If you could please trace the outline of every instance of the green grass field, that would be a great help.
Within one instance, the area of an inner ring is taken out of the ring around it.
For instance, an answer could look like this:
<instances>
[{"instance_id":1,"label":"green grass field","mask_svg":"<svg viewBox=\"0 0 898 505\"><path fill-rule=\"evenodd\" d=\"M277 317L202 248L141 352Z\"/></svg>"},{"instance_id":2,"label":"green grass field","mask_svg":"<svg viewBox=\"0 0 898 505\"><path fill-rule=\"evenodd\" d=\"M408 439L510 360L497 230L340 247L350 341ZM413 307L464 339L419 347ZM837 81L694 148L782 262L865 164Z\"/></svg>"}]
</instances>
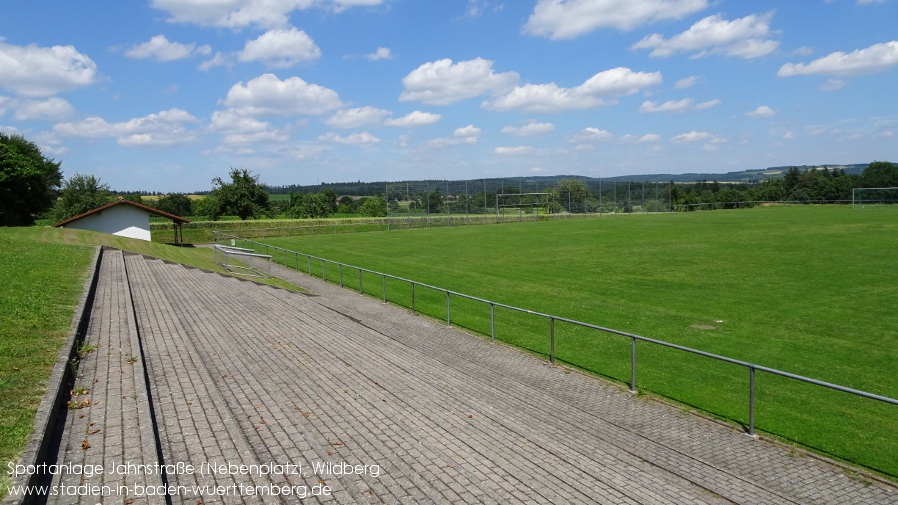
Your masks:
<instances>
[{"instance_id":1,"label":"green grass field","mask_svg":"<svg viewBox=\"0 0 898 505\"><path fill-rule=\"evenodd\" d=\"M898 208L807 207L803 206L712 212L617 216L593 219L271 239L264 242L511 305L638 334L898 399L898 268ZM898 478L898 407L758 372L756 429ZM748 421L748 370L646 343L638 343L638 388L743 425ZM622 382L629 382L629 339L556 323L557 359ZM543 318L496 309L496 337L544 356L549 352L549 323ZM489 306L453 298L451 323L489 334ZM416 309L446 319L446 294L416 289ZM409 284L387 281L388 298L395 303L410 306ZM381 297L381 276L363 275L364 291ZM344 270L345 283L358 288L358 272ZM326 267L329 281L338 279L337 266ZM321 262L313 263L312 273L321 276Z\"/></svg>"}]
</instances>

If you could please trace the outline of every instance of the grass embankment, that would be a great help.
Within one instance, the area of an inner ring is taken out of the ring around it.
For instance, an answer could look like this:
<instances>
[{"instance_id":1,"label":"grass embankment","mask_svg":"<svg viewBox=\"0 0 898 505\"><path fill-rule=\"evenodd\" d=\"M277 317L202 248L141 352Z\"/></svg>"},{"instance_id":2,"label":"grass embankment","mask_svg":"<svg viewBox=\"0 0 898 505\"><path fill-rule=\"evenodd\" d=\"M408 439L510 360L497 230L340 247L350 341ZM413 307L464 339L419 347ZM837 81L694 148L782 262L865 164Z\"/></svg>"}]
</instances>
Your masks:
<instances>
[{"instance_id":1,"label":"grass embankment","mask_svg":"<svg viewBox=\"0 0 898 505\"><path fill-rule=\"evenodd\" d=\"M18 229L0 229L0 284L3 288L0 292L0 461L4 466L0 484L8 483L6 464L21 452L32 429L35 412L45 392L48 378L65 339L87 274L87 268L94 253L92 248L81 245L66 245L35 240L33 233L23 233ZM6 485L0 485L0 496L6 494Z\"/></svg>"},{"instance_id":2,"label":"grass embankment","mask_svg":"<svg viewBox=\"0 0 898 505\"><path fill-rule=\"evenodd\" d=\"M250 234L254 237L265 237L274 234L283 234L286 229L297 235L303 234L302 229L326 227L335 227L339 233L365 231L384 228L383 218L374 218L355 217L351 218L307 219L281 219L247 220L194 221L183 225L182 232L184 242L194 244L207 244L215 241L214 230L243 235ZM174 239L173 225L170 221L166 222L151 222L152 241L160 243L171 243ZM365 223L377 223L370 225Z\"/></svg>"},{"instance_id":3,"label":"grass embankment","mask_svg":"<svg viewBox=\"0 0 898 505\"><path fill-rule=\"evenodd\" d=\"M87 231L44 227L36 228L0 228L0 307L0 461L4 465L20 453L32 429L35 412L45 392L48 378L71 324L73 313L81 294L88 267L96 245L104 245L222 273L221 267L212 261L212 251L202 248L176 247ZM278 278L260 281L290 289L298 289Z\"/></svg>"},{"instance_id":4,"label":"grass embankment","mask_svg":"<svg viewBox=\"0 0 898 505\"><path fill-rule=\"evenodd\" d=\"M898 241L898 208L776 207L736 211L611 217L598 219L465 227L372 234L269 239L265 242L515 306L622 330L898 399L898 312L894 307L898 294L898 272L894 265ZM898 407L758 372L756 429L898 478ZM742 425L748 422L748 369L645 343L638 343L637 385L641 388ZM629 382L630 343L627 339L556 323L556 354L558 359L622 382ZM549 354L549 324L546 320L497 308L496 337L539 354ZM489 335L489 306L453 298L452 323ZM415 292L416 309L444 319L446 314L445 294L419 289ZM387 280L388 299L400 305L410 305L409 284ZM381 277L364 275L364 291L381 297ZM343 271L347 283L358 286L358 273ZM338 279L337 266L326 270L331 281ZM320 262L311 271L321 276Z\"/></svg>"}]
</instances>

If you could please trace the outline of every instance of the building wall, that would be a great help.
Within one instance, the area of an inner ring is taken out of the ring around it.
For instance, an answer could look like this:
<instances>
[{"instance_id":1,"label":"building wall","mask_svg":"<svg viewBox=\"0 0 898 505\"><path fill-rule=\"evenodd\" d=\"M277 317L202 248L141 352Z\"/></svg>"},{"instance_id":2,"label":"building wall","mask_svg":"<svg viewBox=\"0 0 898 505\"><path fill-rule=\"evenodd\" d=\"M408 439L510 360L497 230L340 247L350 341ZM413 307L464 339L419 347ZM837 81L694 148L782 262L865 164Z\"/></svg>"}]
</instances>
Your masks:
<instances>
[{"instance_id":1,"label":"building wall","mask_svg":"<svg viewBox=\"0 0 898 505\"><path fill-rule=\"evenodd\" d=\"M121 236L149 241L151 240L149 221L149 215L146 211L127 205L117 205L99 213L90 215L66 225L67 228L90 230Z\"/></svg>"}]
</instances>

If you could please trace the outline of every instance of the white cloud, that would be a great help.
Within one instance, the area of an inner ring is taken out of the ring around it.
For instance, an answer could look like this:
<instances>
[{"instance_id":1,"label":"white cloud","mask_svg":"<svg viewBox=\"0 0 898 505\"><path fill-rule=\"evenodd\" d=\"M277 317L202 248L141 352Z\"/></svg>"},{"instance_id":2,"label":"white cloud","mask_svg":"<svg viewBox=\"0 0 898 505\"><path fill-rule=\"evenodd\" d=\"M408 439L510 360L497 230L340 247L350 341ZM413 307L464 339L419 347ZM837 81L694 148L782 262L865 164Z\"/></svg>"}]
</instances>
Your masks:
<instances>
[{"instance_id":1,"label":"white cloud","mask_svg":"<svg viewBox=\"0 0 898 505\"><path fill-rule=\"evenodd\" d=\"M705 151L715 151L719 150L719 145L728 142L727 138L716 135L706 131L691 131L691 132L678 135L670 139L670 143L683 145L703 142L707 142L700 148Z\"/></svg>"},{"instance_id":2,"label":"white cloud","mask_svg":"<svg viewBox=\"0 0 898 505\"><path fill-rule=\"evenodd\" d=\"M71 117L74 113L74 107L67 101L58 97L54 97L46 100L33 100L11 101L10 105L15 111L15 119L21 121L60 121Z\"/></svg>"},{"instance_id":3,"label":"white cloud","mask_svg":"<svg viewBox=\"0 0 898 505\"><path fill-rule=\"evenodd\" d=\"M798 64L788 63L783 65L778 72L777 76L784 77L799 75L819 75L854 76L884 71L898 63L898 41L891 41L886 43L875 44L867 48L855 50L851 53L835 52L806 64Z\"/></svg>"},{"instance_id":4,"label":"white cloud","mask_svg":"<svg viewBox=\"0 0 898 505\"><path fill-rule=\"evenodd\" d=\"M784 133L783 139L786 140L790 140L794 138L794 136L793 132L790 131L785 134Z\"/></svg>"},{"instance_id":5,"label":"white cloud","mask_svg":"<svg viewBox=\"0 0 898 505\"><path fill-rule=\"evenodd\" d=\"M497 147L494 149L494 153L500 155L522 155L536 153L536 149L530 146L516 146L514 147Z\"/></svg>"},{"instance_id":6,"label":"white cloud","mask_svg":"<svg viewBox=\"0 0 898 505\"><path fill-rule=\"evenodd\" d=\"M386 47L378 47L374 53L366 54L365 57L371 61L375 61L387 59L392 59L392 54L390 49Z\"/></svg>"},{"instance_id":7,"label":"white cloud","mask_svg":"<svg viewBox=\"0 0 898 505\"><path fill-rule=\"evenodd\" d=\"M454 137L467 138L478 137L481 133L481 129L473 126L472 124L467 126L457 128L454 132Z\"/></svg>"},{"instance_id":8,"label":"white cloud","mask_svg":"<svg viewBox=\"0 0 898 505\"><path fill-rule=\"evenodd\" d=\"M501 132L517 136L533 136L547 133L554 131L555 127L553 123L542 123L533 121L524 126L520 127L506 126L501 129Z\"/></svg>"},{"instance_id":9,"label":"white cloud","mask_svg":"<svg viewBox=\"0 0 898 505\"><path fill-rule=\"evenodd\" d=\"M210 131L223 134L222 145L215 151L242 154L250 154L251 149L247 148L247 144L272 143L281 143L290 140L291 131L289 127L281 129L273 127L270 123L237 114L232 110L217 111L213 114L209 129Z\"/></svg>"},{"instance_id":10,"label":"white cloud","mask_svg":"<svg viewBox=\"0 0 898 505\"><path fill-rule=\"evenodd\" d=\"M425 143L423 147L430 148L440 148L448 146L467 144L476 144L482 131L482 130L469 124L468 126L457 128L452 137L444 137L433 139Z\"/></svg>"},{"instance_id":11,"label":"white cloud","mask_svg":"<svg viewBox=\"0 0 898 505\"><path fill-rule=\"evenodd\" d=\"M209 127L210 131L221 133L255 133L272 130L271 124L254 118L240 115L231 110L225 111L214 111Z\"/></svg>"},{"instance_id":12,"label":"white cloud","mask_svg":"<svg viewBox=\"0 0 898 505\"><path fill-rule=\"evenodd\" d=\"M429 113L416 110L398 119L388 119L383 123L388 126L407 127L414 127L421 126L438 122L443 117L439 114Z\"/></svg>"},{"instance_id":13,"label":"white cloud","mask_svg":"<svg viewBox=\"0 0 898 505\"><path fill-rule=\"evenodd\" d=\"M197 131L188 128L188 124L198 124L199 120L187 112L176 108L154 114L150 114L141 118L135 118L125 122L109 123L100 117L91 117L77 123L59 123L53 126L53 132L61 136L89 138L115 138L118 144L128 147L164 147L194 143L197 139Z\"/></svg>"},{"instance_id":14,"label":"white cloud","mask_svg":"<svg viewBox=\"0 0 898 505\"><path fill-rule=\"evenodd\" d=\"M771 117L775 115L777 111L765 105L757 107L758 108L745 114L747 117L754 118L767 118Z\"/></svg>"},{"instance_id":15,"label":"white cloud","mask_svg":"<svg viewBox=\"0 0 898 505\"><path fill-rule=\"evenodd\" d=\"M691 87L700 82L701 78L700 76L691 76L679 80L675 85L675 89L686 89Z\"/></svg>"},{"instance_id":16,"label":"white cloud","mask_svg":"<svg viewBox=\"0 0 898 505\"><path fill-rule=\"evenodd\" d=\"M337 12L342 12L342 11L352 7L371 7L379 5L384 1L382 0L332 0L331 9ZM327 6L327 4L323 2L318 3Z\"/></svg>"},{"instance_id":17,"label":"white cloud","mask_svg":"<svg viewBox=\"0 0 898 505\"><path fill-rule=\"evenodd\" d=\"M310 84L298 77L292 77L282 81L273 74L265 74L251 80L244 86L242 82L235 84L229 91L223 103L242 115L263 116L319 115L342 108L343 104L335 91L315 84Z\"/></svg>"},{"instance_id":18,"label":"white cloud","mask_svg":"<svg viewBox=\"0 0 898 505\"><path fill-rule=\"evenodd\" d=\"M673 143L680 144L684 144L697 142L710 139L713 135L706 131L697 132L699 131L692 131L692 132L681 134L674 137L670 140Z\"/></svg>"},{"instance_id":19,"label":"white cloud","mask_svg":"<svg viewBox=\"0 0 898 505\"><path fill-rule=\"evenodd\" d=\"M658 142L661 140L661 136L656 134L645 134L637 141L640 143L653 143Z\"/></svg>"},{"instance_id":20,"label":"white cloud","mask_svg":"<svg viewBox=\"0 0 898 505\"><path fill-rule=\"evenodd\" d=\"M657 33L647 36L631 47L635 49L652 49L650 57L667 57L679 52L696 52L695 58L715 54L741 57L747 59L755 58L769 54L779 46L779 42L768 38L774 33L770 28L771 12L763 15L751 15L732 21L724 20L720 14L709 16L693 24L687 31L667 39Z\"/></svg>"},{"instance_id":21,"label":"white cloud","mask_svg":"<svg viewBox=\"0 0 898 505\"><path fill-rule=\"evenodd\" d=\"M620 30L630 30L646 23L669 19L678 19L702 10L708 6L708 0L630 0L626 1L612 0L539 0L522 31L532 35L547 37L554 40L574 38L600 28L616 28Z\"/></svg>"},{"instance_id":22,"label":"white cloud","mask_svg":"<svg viewBox=\"0 0 898 505\"><path fill-rule=\"evenodd\" d=\"M635 72L628 68L619 67L597 73L581 85L573 88L562 88L553 83L536 85L532 84L517 87L510 92L490 102L484 102L483 107L501 111L519 109L532 113L551 113L569 110L582 110L616 103L605 99L634 94L644 88L661 84L662 77L660 72L649 73L643 72Z\"/></svg>"},{"instance_id":23,"label":"white cloud","mask_svg":"<svg viewBox=\"0 0 898 505\"><path fill-rule=\"evenodd\" d=\"M844 80L840 79L829 79L817 89L821 91L833 91L841 89L847 86L848 82Z\"/></svg>"},{"instance_id":24,"label":"white cloud","mask_svg":"<svg viewBox=\"0 0 898 505\"><path fill-rule=\"evenodd\" d=\"M464 17L470 19L481 17L486 11L498 12L504 9L504 3L496 3L489 0L468 0L468 3Z\"/></svg>"},{"instance_id":25,"label":"white cloud","mask_svg":"<svg viewBox=\"0 0 898 505\"><path fill-rule=\"evenodd\" d=\"M89 57L80 53L72 46L53 46L49 48L39 47L35 45L18 46L2 43L4 38L0 37L0 87L20 96L31 97L48 97L60 92L90 85L97 80L97 66Z\"/></svg>"},{"instance_id":26,"label":"white cloud","mask_svg":"<svg viewBox=\"0 0 898 505\"><path fill-rule=\"evenodd\" d=\"M213 68L221 66L229 66L231 63L231 58L227 54L220 52L216 52L216 54L211 58L201 63L198 67L199 71L207 72Z\"/></svg>"},{"instance_id":27,"label":"white cloud","mask_svg":"<svg viewBox=\"0 0 898 505\"><path fill-rule=\"evenodd\" d=\"M369 125L380 124L387 117L391 114L390 111L369 106L355 108L337 111L333 116L323 122L331 127L345 129L356 128Z\"/></svg>"},{"instance_id":28,"label":"white cloud","mask_svg":"<svg viewBox=\"0 0 898 505\"><path fill-rule=\"evenodd\" d=\"M289 29L278 29L270 30L253 40L247 41L243 50L237 54L240 61L262 61L267 67L278 68L289 68L301 62L317 60L321 55L321 51L308 34L291 26Z\"/></svg>"},{"instance_id":29,"label":"white cloud","mask_svg":"<svg viewBox=\"0 0 898 505\"><path fill-rule=\"evenodd\" d=\"M367 132L357 133L353 133L346 137L343 137L333 132L328 132L327 134L319 136L317 140L347 145L360 145L378 143L382 140Z\"/></svg>"},{"instance_id":30,"label":"white cloud","mask_svg":"<svg viewBox=\"0 0 898 505\"><path fill-rule=\"evenodd\" d=\"M644 113L656 113L660 112L677 113L681 113L704 110L720 104L722 101L718 99L711 100L697 104L690 98L678 100L672 100L659 104L653 101L644 101L637 112Z\"/></svg>"},{"instance_id":31,"label":"white cloud","mask_svg":"<svg viewBox=\"0 0 898 505\"><path fill-rule=\"evenodd\" d=\"M480 58L453 63L451 59L443 59L423 64L402 79L405 89L400 96L399 101L410 101L415 100L430 104L445 105L485 94L498 94L513 86L519 79L519 75L514 72L495 73L492 68L493 62Z\"/></svg>"},{"instance_id":32,"label":"white cloud","mask_svg":"<svg viewBox=\"0 0 898 505\"><path fill-rule=\"evenodd\" d=\"M135 59L153 59L161 62L165 62L189 58L195 55L207 55L211 54L211 47L207 45L197 47L196 43L184 44L170 41L163 35L156 35L146 42L136 45L132 47L124 53L127 57Z\"/></svg>"},{"instance_id":33,"label":"white cloud","mask_svg":"<svg viewBox=\"0 0 898 505\"><path fill-rule=\"evenodd\" d=\"M237 29L253 26L268 28L287 26L290 13L294 11L318 7L339 12L351 7L372 6L380 5L384 0L151 0L151 6L169 13L169 22L188 23L206 26L224 27Z\"/></svg>"},{"instance_id":34,"label":"white cloud","mask_svg":"<svg viewBox=\"0 0 898 505\"><path fill-rule=\"evenodd\" d=\"M610 140L614 138L613 134L606 130L602 130L592 127L587 127L574 135L569 142L581 144L601 142Z\"/></svg>"}]
</instances>

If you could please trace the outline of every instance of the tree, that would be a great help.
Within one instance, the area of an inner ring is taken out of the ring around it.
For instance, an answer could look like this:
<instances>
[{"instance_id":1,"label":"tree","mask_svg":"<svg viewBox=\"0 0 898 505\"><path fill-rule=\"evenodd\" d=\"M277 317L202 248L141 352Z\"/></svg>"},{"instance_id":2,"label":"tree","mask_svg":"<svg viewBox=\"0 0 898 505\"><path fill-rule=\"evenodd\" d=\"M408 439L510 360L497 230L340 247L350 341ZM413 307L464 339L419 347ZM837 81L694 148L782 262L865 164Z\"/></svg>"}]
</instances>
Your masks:
<instances>
[{"instance_id":1,"label":"tree","mask_svg":"<svg viewBox=\"0 0 898 505\"><path fill-rule=\"evenodd\" d=\"M898 167L889 162L874 161L862 172L862 180L865 187L875 188L882 187L898 187Z\"/></svg>"},{"instance_id":2,"label":"tree","mask_svg":"<svg viewBox=\"0 0 898 505\"><path fill-rule=\"evenodd\" d=\"M300 193L291 193L287 215L292 218L306 219L309 218L326 218L337 211L336 196L331 189L326 189L316 194Z\"/></svg>"},{"instance_id":3,"label":"tree","mask_svg":"<svg viewBox=\"0 0 898 505\"><path fill-rule=\"evenodd\" d=\"M217 212L218 206L218 202L212 197L208 196L196 201L193 205L193 215L205 217L211 219L213 215Z\"/></svg>"},{"instance_id":4,"label":"tree","mask_svg":"<svg viewBox=\"0 0 898 505\"><path fill-rule=\"evenodd\" d=\"M64 181L61 196L53 211L54 219L62 221L110 203L113 198L108 185L101 183L99 178L92 175L76 174L71 178Z\"/></svg>"},{"instance_id":5,"label":"tree","mask_svg":"<svg viewBox=\"0 0 898 505\"><path fill-rule=\"evenodd\" d=\"M591 195L586 184L579 180L575 179L563 179L557 183L555 190L555 201L570 212L584 212L584 200Z\"/></svg>"},{"instance_id":6,"label":"tree","mask_svg":"<svg viewBox=\"0 0 898 505\"><path fill-rule=\"evenodd\" d=\"M218 204L210 216L214 221L223 215L237 215L242 221L251 218L263 217L270 209L268 193L264 192L264 185L258 181L258 176L251 175L249 171L245 169L240 170L232 168L230 172L231 182L226 184L221 178L213 178L213 188L210 194Z\"/></svg>"},{"instance_id":7,"label":"tree","mask_svg":"<svg viewBox=\"0 0 898 505\"><path fill-rule=\"evenodd\" d=\"M178 193L172 193L159 198L155 204L155 208L166 213L182 216L189 216L193 214L193 202L186 195Z\"/></svg>"},{"instance_id":8,"label":"tree","mask_svg":"<svg viewBox=\"0 0 898 505\"><path fill-rule=\"evenodd\" d=\"M363 204L359 208L359 213L364 216L369 217L385 217L387 214L387 203L384 195L378 195L367 199L366 198Z\"/></svg>"},{"instance_id":9,"label":"tree","mask_svg":"<svg viewBox=\"0 0 898 505\"><path fill-rule=\"evenodd\" d=\"M38 147L33 143L18 135L10 135L0 132L0 226L25 226L33 224L36 216L52 207L57 195L57 191L62 180L59 163L44 157Z\"/></svg>"}]
</instances>

